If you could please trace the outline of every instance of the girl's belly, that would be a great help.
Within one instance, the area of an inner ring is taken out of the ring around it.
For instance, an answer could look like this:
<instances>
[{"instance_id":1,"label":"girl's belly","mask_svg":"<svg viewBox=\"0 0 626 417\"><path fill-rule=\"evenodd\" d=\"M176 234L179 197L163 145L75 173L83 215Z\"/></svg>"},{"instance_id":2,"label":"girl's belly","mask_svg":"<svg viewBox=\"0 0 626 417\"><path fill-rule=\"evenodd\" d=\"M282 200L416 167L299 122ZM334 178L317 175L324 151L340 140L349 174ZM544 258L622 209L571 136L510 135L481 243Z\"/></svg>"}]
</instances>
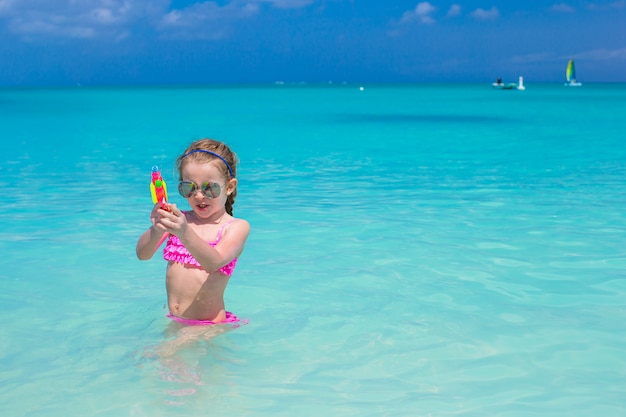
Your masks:
<instances>
[{"instance_id":1,"label":"girl's belly","mask_svg":"<svg viewBox=\"0 0 626 417\"><path fill-rule=\"evenodd\" d=\"M228 278L218 273L209 274L203 269L173 263L167 267L166 284L168 299L168 306L172 314L185 318L218 321L225 319L225 310L223 296Z\"/></svg>"}]
</instances>

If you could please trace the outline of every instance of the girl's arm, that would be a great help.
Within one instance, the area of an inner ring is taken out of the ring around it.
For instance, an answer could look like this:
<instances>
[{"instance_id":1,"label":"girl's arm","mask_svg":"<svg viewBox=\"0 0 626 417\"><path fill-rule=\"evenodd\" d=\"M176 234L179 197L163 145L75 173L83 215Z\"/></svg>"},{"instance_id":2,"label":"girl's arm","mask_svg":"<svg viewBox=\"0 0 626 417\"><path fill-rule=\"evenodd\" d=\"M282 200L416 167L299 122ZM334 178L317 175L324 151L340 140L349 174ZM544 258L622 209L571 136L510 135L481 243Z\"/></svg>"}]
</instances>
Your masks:
<instances>
[{"instance_id":1,"label":"girl's arm","mask_svg":"<svg viewBox=\"0 0 626 417\"><path fill-rule=\"evenodd\" d=\"M153 225L142 234L138 240L136 247L136 251L137 257L141 260L146 260L151 258L158 248L158 244L161 238L166 231L163 227L158 225L161 216L159 212L160 211L166 212L160 208L160 204L155 204L150 216Z\"/></svg>"},{"instance_id":2,"label":"girl's arm","mask_svg":"<svg viewBox=\"0 0 626 417\"><path fill-rule=\"evenodd\" d=\"M190 253L206 271L211 272L215 271L231 262L235 257L239 257L243 251L245 243L249 234L250 226L248 222L242 219L237 219L223 229L219 243L214 247L209 245L190 228L187 228L184 234L178 235L178 237Z\"/></svg>"},{"instance_id":3,"label":"girl's arm","mask_svg":"<svg viewBox=\"0 0 626 417\"><path fill-rule=\"evenodd\" d=\"M213 272L227 264L234 258L239 256L242 252L250 230L249 223L242 219L237 219L226 227L223 231L219 242L214 248L206 243L193 229L189 227L184 214L176 208L174 204L170 204L171 212L164 212L161 222L166 228L165 230L177 236L189 252L207 272Z\"/></svg>"}]
</instances>

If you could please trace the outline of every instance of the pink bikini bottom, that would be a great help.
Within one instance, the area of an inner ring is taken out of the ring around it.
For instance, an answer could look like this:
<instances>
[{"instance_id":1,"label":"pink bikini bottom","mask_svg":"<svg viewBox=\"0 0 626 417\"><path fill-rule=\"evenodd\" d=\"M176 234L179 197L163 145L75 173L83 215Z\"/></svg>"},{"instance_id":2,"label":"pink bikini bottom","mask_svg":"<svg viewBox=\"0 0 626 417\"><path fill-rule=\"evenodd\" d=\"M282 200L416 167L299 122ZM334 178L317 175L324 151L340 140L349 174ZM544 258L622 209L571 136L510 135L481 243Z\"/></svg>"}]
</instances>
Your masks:
<instances>
[{"instance_id":1,"label":"pink bikini bottom","mask_svg":"<svg viewBox=\"0 0 626 417\"><path fill-rule=\"evenodd\" d=\"M209 320L203 320L189 319L174 315L170 312L165 316L171 319L184 325L195 326L207 326L219 324L223 324L238 323L232 327L238 327L247 324L248 320L240 320L237 316L230 312L226 312L226 319L222 321L218 322L214 322Z\"/></svg>"}]
</instances>

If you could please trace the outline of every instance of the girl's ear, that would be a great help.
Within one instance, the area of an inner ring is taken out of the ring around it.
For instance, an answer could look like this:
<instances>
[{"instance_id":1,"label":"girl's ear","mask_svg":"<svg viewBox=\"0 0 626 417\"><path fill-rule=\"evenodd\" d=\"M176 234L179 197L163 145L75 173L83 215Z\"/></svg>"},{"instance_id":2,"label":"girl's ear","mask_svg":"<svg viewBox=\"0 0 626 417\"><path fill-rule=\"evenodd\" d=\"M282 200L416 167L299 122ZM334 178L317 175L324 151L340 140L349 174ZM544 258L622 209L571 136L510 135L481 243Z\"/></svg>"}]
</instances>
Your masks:
<instances>
[{"instance_id":1,"label":"girl's ear","mask_svg":"<svg viewBox=\"0 0 626 417\"><path fill-rule=\"evenodd\" d=\"M236 178L232 178L228 181L227 186L227 192L226 190L227 195L230 195L236 188L238 180Z\"/></svg>"}]
</instances>

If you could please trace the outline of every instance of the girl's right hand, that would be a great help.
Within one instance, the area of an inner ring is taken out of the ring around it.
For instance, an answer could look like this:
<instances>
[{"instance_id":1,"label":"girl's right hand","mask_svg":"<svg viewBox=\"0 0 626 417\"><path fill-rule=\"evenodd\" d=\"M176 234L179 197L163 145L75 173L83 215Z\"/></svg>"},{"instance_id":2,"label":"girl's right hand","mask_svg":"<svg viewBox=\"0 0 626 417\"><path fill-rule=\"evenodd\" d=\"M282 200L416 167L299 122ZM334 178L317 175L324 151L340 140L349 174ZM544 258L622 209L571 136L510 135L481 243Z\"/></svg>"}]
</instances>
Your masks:
<instances>
[{"instance_id":1,"label":"girl's right hand","mask_svg":"<svg viewBox=\"0 0 626 417\"><path fill-rule=\"evenodd\" d=\"M136 253L138 258L142 260L150 259L154 254L162 242L164 234L169 231L166 224L166 217L170 212L162 209L160 204L158 203L154 205L150 215L152 226L141 235L136 246Z\"/></svg>"},{"instance_id":2,"label":"girl's right hand","mask_svg":"<svg viewBox=\"0 0 626 417\"><path fill-rule=\"evenodd\" d=\"M167 232L178 236L186 231L187 222L185 215L177 208L175 204L168 204L168 210L162 209L160 205L156 204L151 214L151 219L155 229L161 232Z\"/></svg>"},{"instance_id":3,"label":"girl's right hand","mask_svg":"<svg viewBox=\"0 0 626 417\"><path fill-rule=\"evenodd\" d=\"M161 205L160 203L156 203L153 208L150 214L150 219L152 224L155 229L164 232L165 230L160 224L162 216L159 214L159 210L161 210Z\"/></svg>"}]
</instances>

